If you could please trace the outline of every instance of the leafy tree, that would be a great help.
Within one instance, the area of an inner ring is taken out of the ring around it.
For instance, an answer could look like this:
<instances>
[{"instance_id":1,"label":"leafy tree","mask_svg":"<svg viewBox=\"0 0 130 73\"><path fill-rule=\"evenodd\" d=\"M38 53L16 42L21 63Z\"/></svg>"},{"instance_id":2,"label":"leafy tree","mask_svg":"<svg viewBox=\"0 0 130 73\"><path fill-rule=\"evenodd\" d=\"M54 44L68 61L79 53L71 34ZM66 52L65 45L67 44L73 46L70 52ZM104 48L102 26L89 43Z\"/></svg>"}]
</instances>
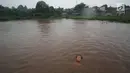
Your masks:
<instances>
[{"instance_id":1,"label":"leafy tree","mask_svg":"<svg viewBox=\"0 0 130 73\"><path fill-rule=\"evenodd\" d=\"M0 16L3 16L4 12L4 8L1 4L0 6Z\"/></svg>"},{"instance_id":2,"label":"leafy tree","mask_svg":"<svg viewBox=\"0 0 130 73\"><path fill-rule=\"evenodd\" d=\"M0 5L0 9L4 9L4 6Z\"/></svg>"},{"instance_id":3,"label":"leafy tree","mask_svg":"<svg viewBox=\"0 0 130 73\"><path fill-rule=\"evenodd\" d=\"M59 16L61 15L64 9L59 7L60 8L55 9L55 13Z\"/></svg>"},{"instance_id":4,"label":"leafy tree","mask_svg":"<svg viewBox=\"0 0 130 73\"><path fill-rule=\"evenodd\" d=\"M100 7L105 7L106 11L108 7L108 5L106 4L105 4Z\"/></svg>"},{"instance_id":5,"label":"leafy tree","mask_svg":"<svg viewBox=\"0 0 130 73\"><path fill-rule=\"evenodd\" d=\"M116 15L116 9L118 8L114 7L111 7L111 6L107 8L107 12L109 13L113 13L113 11Z\"/></svg>"},{"instance_id":6,"label":"leafy tree","mask_svg":"<svg viewBox=\"0 0 130 73\"><path fill-rule=\"evenodd\" d=\"M36 6L36 10L37 12L41 12L45 13L49 11L49 7L44 1L41 1L37 2Z\"/></svg>"},{"instance_id":7,"label":"leafy tree","mask_svg":"<svg viewBox=\"0 0 130 73\"><path fill-rule=\"evenodd\" d=\"M50 6L49 8L49 12L52 17L55 13L55 10L53 6Z\"/></svg>"},{"instance_id":8,"label":"leafy tree","mask_svg":"<svg viewBox=\"0 0 130 73\"><path fill-rule=\"evenodd\" d=\"M20 5L17 7L16 13L18 17L19 16L23 17L27 16L27 10L28 10L26 6Z\"/></svg>"},{"instance_id":9,"label":"leafy tree","mask_svg":"<svg viewBox=\"0 0 130 73\"><path fill-rule=\"evenodd\" d=\"M86 6L86 4L82 3L79 4L74 7L75 12L80 13L81 13L81 12Z\"/></svg>"},{"instance_id":10,"label":"leafy tree","mask_svg":"<svg viewBox=\"0 0 130 73\"><path fill-rule=\"evenodd\" d=\"M19 10L23 10L24 9L23 5L20 5L16 8Z\"/></svg>"}]
</instances>

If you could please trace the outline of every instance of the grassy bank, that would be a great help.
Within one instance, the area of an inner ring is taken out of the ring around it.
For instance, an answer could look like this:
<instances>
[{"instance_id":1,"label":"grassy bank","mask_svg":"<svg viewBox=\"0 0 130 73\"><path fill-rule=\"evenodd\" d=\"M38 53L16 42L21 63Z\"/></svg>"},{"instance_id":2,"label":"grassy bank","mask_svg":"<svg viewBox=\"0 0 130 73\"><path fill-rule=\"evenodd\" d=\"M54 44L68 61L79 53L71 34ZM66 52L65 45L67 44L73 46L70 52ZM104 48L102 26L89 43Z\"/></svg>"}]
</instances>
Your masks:
<instances>
[{"instance_id":1,"label":"grassy bank","mask_svg":"<svg viewBox=\"0 0 130 73\"><path fill-rule=\"evenodd\" d=\"M93 20L100 20L113 21L119 22L130 23L130 17L126 16L101 16L93 17L89 18L81 16L71 16L68 18L75 19L80 19Z\"/></svg>"},{"instance_id":2,"label":"grassy bank","mask_svg":"<svg viewBox=\"0 0 130 73\"><path fill-rule=\"evenodd\" d=\"M30 16L26 17L23 17L14 16L10 17L0 17L0 21L5 21L18 20L23 20L36 19L61 19L63 17L55 16L48 17L36 16L38 17L35 16L31 17L33 16L28 17Z\"/></svg>"},{"instance_id":3,"label":"grassy bank","mask_svg":"<svg viewBox=\"0 0 130 73\"><path fill-rule=\"evenodd\" d=\"M5 21L16 20L20 20L31 19L31 17L22 17L14 16L10 17L6 16L7 17L0 17L0 21Z\"/></svg>"},{"instance_id":4,"label":"grassy bank","mask_svg":"<svg viewBox=\"0 0 130 73\"><path fill-rule=\"evenodd\" d=\"M91 20L101 20L110 21L121 22L126 23L130 23L130 17L126 16L99 16L88 18L89 17L79 16L69 16L66 18L74 19L78 19ZM33 16L34 17L30 16L26 17L12 16L8 16L10 17L0 17L0 21L4 21L17 20L21 20L34 19L59 19L63 18L59 16L53 16L49 17L37 16L39 17Z\"/></svg>"}]
</instances>

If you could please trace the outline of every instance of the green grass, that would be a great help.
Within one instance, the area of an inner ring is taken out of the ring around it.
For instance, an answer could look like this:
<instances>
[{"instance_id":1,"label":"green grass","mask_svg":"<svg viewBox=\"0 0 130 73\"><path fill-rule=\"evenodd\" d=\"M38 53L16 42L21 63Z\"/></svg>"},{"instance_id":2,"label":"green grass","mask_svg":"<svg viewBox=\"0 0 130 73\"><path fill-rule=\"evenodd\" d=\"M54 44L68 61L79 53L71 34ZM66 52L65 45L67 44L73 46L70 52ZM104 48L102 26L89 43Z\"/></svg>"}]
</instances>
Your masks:
<instances>
[{"instance_id":1,"label":"green grass","mask_svg":"<svg viewBox=\"0 0 130 73\"><path fill-rule=\"evenodd\" d=\"M112 21L119 22L130 23L130 17L128 16L121 16L123 17L117 16L98 16L89 18L84 16L68 16L67 18L73 19L77 19L90 20L99 20ZM45 17L42 16L38 17L27 17L13 16L8 16L6 17L0 17L0 21L4 21L15 20L20 20L33 19L59 19L57 18L61 19L62 17L59 16L55 17L57 16Z\"/></svg>"},{"instance_id":2,"label":"green grass","mask_svg":"<svg viewBox=\"0 0 130 73\"><path fill-rule=\"evenodd\" d=\"M0 21L5 21L16 20L20 20L33 19L61 19L63 17L57 16L46 17L42 16L35 16L31 17L33 16L28 17L30 16L26 17L14 16L7 16L5 17L0 17Z\"/></svg>"},{"instance_id":3,"label":"green grass","mask_svg":"<svg viewBox=\"0 0 130 73\"><path fill-rule=\"evenodd\" d=\"M130 17L126 16L121 16L123 17L117 16L101 16L93 17L89 18L81 16L71 16L68 18L75 19L80 19L93 20L100 20L113 21L119 22L130 23Z\"/></svg>"}]
</instances>

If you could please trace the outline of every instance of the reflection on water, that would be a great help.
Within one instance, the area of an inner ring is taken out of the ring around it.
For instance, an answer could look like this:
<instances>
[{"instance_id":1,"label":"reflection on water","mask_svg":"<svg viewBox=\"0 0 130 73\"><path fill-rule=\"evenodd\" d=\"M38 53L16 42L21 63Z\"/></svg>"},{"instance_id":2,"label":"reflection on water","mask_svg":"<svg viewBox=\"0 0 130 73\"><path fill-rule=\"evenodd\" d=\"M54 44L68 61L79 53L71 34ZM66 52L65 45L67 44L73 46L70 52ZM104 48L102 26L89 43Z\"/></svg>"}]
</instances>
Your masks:
<instances>
[{"instance_id":1,"label":"reflection on water","mask_svg":"<svg viewBox=\"0 0 130 73\"><path fill-rule=\"evenodd\" d=\"M82 20L78 20L63 19L59 20L32 20L16 21L0 22L0 71L3 73L129 73L130 71L130 40L129 41L130 33L130 26L129 24L110 22L102 23L102 21ZM82 60L81 65L75 65L75 54L79 54L83 55L84 59Z\"/></svg>"},{"instance_id":2,"label":"reflection on water","mask_svg":"<svg viewBox=\"0 0 130 73\"><path fill-rule=\"evenodd\" d=\"M48 25L52 22L49 20L38 20L38 26L41 30L42 33L44 33L44 35L49 33L50 26Z\"/></svg>"}]
</instances>

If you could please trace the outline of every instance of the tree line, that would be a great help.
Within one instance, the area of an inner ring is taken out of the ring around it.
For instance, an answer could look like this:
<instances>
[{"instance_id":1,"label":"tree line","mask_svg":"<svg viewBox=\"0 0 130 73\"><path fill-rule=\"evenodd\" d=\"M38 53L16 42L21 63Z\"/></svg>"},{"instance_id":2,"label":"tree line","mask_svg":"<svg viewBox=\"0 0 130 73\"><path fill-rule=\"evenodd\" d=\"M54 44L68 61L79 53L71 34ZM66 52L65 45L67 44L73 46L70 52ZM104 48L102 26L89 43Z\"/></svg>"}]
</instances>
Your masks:
<instances>
[{"instance_id":1,"label":"tree line","mask_svg":"<svg viewBox=\"0 0 130 73\"><path fill-rule=\"evenodd\" d=\"M19 5L17 8L13 7L11 8L2 6L1 4L0 7L0 20L5 19L5 20L8 19L25 19L29 18L27 19L32 18L43 18L56 17L60 17L63 11L63 8L58 7L60 8L55 8L52 6L50 6L43 1L39 1L39 3L38 1L35 8L27 8L27 6Z\"/></svg>"},{"instance_id":2,"label":"tree line","mask_svg":"<svg viewBox=\"0 0 130 73\"><path fill-rule=\"evenodd\" d=\"M72 15L79 15L79 17L82 13L82 10L85 8L89 8L89 6L83 3L78 4L72 8L70 8L66 9L62 8L58 7L60 8L55 8L52 6L50 6L43 1L38 1L35 7L36 8L27 8L27 6L19 5L17 8L13 7L11 8L2 6L1 4L0 7L0 20L4 20L15 19L24 19L39 18L52 18L61 17L63 13L64 14L65 14L69 16ZM116 8L114 7L109 6L109 8L107 4L101 6L104 6L106 8L106 12L112 13L113 12L114 14L114 10L116 13ZM97 13L98 13L102 12L98 9L101 7L95 6L91 7L94 8L95 8ZM130 8L130 6L125 6L128 8Z\"/></svg>"}]
</instances>

